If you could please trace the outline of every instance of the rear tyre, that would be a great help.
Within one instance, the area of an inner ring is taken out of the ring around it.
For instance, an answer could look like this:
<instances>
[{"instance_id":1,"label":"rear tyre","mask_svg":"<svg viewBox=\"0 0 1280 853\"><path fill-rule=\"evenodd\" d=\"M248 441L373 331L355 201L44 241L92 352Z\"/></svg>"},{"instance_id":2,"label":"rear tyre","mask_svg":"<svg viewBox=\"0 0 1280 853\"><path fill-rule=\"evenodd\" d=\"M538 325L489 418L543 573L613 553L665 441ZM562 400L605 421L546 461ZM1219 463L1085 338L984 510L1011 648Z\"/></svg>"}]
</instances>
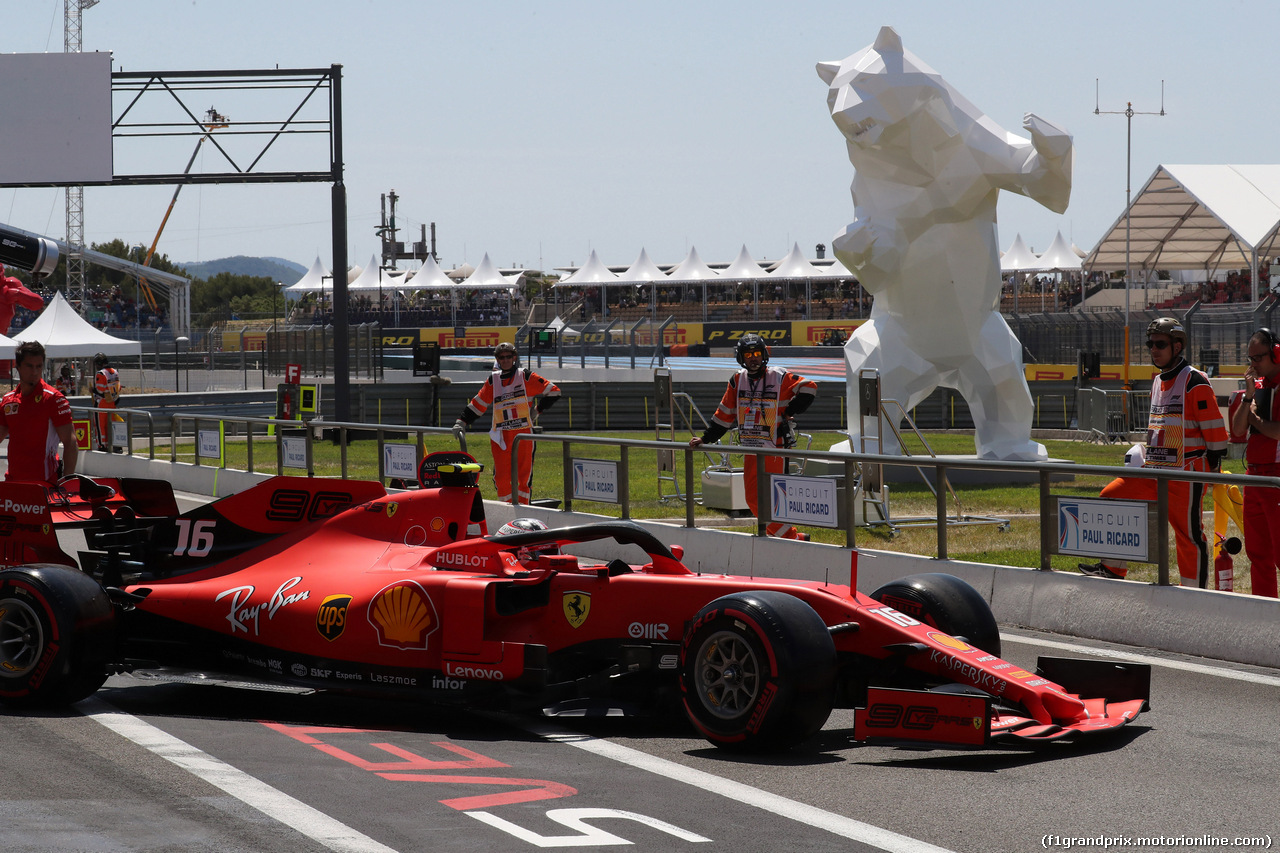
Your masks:
<instances>
[{"instance_id":1,"label":"rear tyre","mask_svg":"<svg viewBox=\"0 0 1280 853\"><path fill-rule=\"evenodd\" d=\"M69 704L94 693L106 679L106 666L114 646L114 613L106 592L95 580L75 569L64 566L45 565L0 571L0 701L13 705L52 707Z\"/></svg>"},{"instance_id":2,"label":"rear tyre","mask_svg":"<svg viewBox=\"0 0 1280 853\"><path fill-rule=\"evenodd\" d=\"M998 627L988 604L972 586L957 577L941 573L921 573L896 580L882 586L871 594L872 598L922 622L953 636L962 638L970 644L990 654L999 656L1001 652L1001 641Z\"/></svg>"},{"instance_id":3,"label":"rear tyre","mask_svg":"<svg viewBox=\"0 0 1280 853\"><path fill-rule=\"evenodd\" d=\"M833 706L836 650L827 626L809 604L791 595L775 591L753 591L724 596L702 608L684 638L681 655L681 691L686 713L695 727L715 746L742 751L762 752L787 749L815 735L825 723Z\"/></svg>"}]
</instances>

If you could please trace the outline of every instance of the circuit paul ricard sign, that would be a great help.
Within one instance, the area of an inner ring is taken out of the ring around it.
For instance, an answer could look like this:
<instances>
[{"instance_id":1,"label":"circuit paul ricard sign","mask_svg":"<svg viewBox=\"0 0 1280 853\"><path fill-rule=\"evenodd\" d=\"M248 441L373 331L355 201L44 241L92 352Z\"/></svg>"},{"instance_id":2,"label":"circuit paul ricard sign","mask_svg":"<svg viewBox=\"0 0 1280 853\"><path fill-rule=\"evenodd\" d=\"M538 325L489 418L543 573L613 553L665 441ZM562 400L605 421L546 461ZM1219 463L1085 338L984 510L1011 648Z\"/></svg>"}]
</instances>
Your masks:
<instances>
[{"instance_id":1,"label":"circuit paul ricard sign","mask_svg":"<svg viewBox=\"0 0 1280 853\"><path fill-rule=\"evenodd\" d=\"M1058 531L1055 554L1086 556L1143 562L1151 562L1157 535L1155 514L1150 502L1101 499L1084 499L1062 496L1052 496L1056 502Z\"/></svg>"}]
</instances>

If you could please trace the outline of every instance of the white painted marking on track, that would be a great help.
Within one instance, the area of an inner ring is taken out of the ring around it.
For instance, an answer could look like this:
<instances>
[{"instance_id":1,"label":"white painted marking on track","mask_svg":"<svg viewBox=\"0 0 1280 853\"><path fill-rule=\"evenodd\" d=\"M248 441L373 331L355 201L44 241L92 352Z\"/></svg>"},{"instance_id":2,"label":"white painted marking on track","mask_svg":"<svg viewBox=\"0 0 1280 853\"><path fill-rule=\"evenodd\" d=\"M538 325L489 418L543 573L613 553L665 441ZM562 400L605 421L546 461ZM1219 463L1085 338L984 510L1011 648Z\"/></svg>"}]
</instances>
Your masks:
<instances>
[{"instance_id":1,"label":"white painted marking on track","mask_svg":"<svg viewBox=\"0 0 1280 853\"><path fill-rule=\"evenodd\" d=\"M392 849L287 794L140 719L117 709L102 699L91 697L76 706L89 717L119 735L143 747L279 822L291 828L333 851L341 853L398 853Z\"/></svg>"},{"instance_id":2,"label":"white painted marking on track","mask_svg":"<svg viewBox=\"0 0 1280 853\"><path fill-rule=\"evenodd\" d=\"M869 824L839 815L793 800L667 760L612 742L544 723L543 722L515 723L544 739L573 746L590 753L719 795L812 827L893 853L952 853L952 851Z\"/></svg>"},{"instance_id":3,"label":"white painted marking on track","mask_svg":"<svg viewBox=\"0 0 1280 853\"><path fill-rule=\"evenodd\" d=\"M1129 661L1211 676L1247 682L1265 686L1280 687L1280 677L1256 673L1243 672L1220 667L1183 661L1164 659L1138 653L1092 647L1075 644L1001 632L1001 639L1014 642L1080 653L1112 659Z\"/></svg>"}]
</instances>

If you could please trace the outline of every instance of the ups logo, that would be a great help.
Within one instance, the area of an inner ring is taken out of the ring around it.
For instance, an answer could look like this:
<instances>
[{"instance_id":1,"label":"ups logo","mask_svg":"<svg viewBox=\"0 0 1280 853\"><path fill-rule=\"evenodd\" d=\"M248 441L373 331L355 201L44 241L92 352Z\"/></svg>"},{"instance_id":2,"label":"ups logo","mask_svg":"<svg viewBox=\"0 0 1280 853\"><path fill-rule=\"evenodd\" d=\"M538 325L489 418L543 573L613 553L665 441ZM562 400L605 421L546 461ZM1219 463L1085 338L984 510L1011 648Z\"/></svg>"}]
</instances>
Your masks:
<instances>
[{"instance_id":1,"label":"ups logo","mask_svg":"<svg viewBox=\"0 0 1280 853\"><path fill-rule=\"evenodd\" d=\"M317 613L317 629L324 638L331 642L337 639L344 631L348 607L353 599L350 595L330 595L323 600Z\"/></svg>"}]
</instances>

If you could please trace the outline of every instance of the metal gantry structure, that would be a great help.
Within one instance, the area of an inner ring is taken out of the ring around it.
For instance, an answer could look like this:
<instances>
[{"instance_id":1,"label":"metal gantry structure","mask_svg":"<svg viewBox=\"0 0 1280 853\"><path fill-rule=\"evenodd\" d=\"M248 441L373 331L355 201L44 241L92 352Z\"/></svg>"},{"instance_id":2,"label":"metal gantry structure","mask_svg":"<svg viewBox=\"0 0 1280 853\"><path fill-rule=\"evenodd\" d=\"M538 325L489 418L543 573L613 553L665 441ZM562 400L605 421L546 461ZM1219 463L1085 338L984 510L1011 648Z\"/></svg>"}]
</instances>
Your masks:
<instances>
[{"instance_id":1,"label":"metal gantry structure","mask_svg":"<svg viewBox=\"0 0 1280 853\"><path fill-rule=\"evenodd\" d=\"M66 213L65 224L67 244L72 247L84 247L84 189L82 185L66 187ZM82 11L97 4L100 0L64 0L64 53L81 53L83 41ZM82 316L85 312L86 292L85 260L82 253L74 248L66 255L67 287L73 305Z\"/></svg>"}]
</instances>

